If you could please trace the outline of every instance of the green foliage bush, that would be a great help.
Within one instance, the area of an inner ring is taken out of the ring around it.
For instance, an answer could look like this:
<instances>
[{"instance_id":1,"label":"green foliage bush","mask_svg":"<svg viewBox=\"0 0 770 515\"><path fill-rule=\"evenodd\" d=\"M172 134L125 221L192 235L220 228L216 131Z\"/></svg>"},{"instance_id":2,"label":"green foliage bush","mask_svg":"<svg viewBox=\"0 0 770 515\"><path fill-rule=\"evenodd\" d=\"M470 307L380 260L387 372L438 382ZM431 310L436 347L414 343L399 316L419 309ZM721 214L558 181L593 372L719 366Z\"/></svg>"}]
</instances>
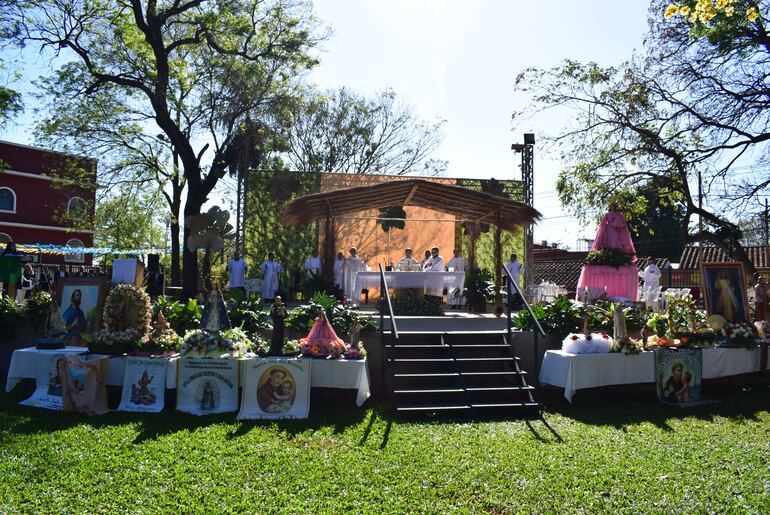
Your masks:
<instances>
[{"instance_id":1,"label":"green foliage bush","mask_svg":"<svg viewBox=\"0 0 770 515\"><path fill-rule=\"evenodd\" d=\"M54 304L53 296L50 293L42 291L35 291L25 304L23 312L30 322L33 331L37 332L44 328L48 316Z\"/></svg>"},{"instance_id":2,"label":"green foliage bush","mask_svg":"<svg viewBox=\"0 0 770 515\"><path fill-rule=\"evenodd\" d=\"M397 296L392 301L392 305L395 316L442 316L445 314L437 297L427 296L421 299L416 290L401 290ZM387 308L385 312L387 315Z\"/></svg>"},{"instance_id":3,"label":"green foliage bush","mask_svg":"<svg viewBox=\"0 0 770 515\"><path fill-rule=\"evenodd\" d=\"M467 271L465 276L464 295L470 304L478 303L482 301L487 302L493 301L495 297L495 288L494 277L488 268L479 268L473 270Z\"/></svg>"},{"instance_id":4,"label":"green foliage bush","mask_svg":"<svg viewBox=\"0 0 770 515\"><path fill-rule=\"evenodd\" d=\"M0 340L8 340L12 338L15 332L16 327L21 320L23 315L21 308L10 297L0 294Z\"/></svg>"},{"instance_id":5,"label":"green foliage bush","mask_svg":"<svg viewBox=\"0 0 770 515\"><path fill-rule=\"evenodd\" d=\"M263 304L261 299L257 297L253 299L246 299L237 303L228 303L228 315L233 326L241 329L250 337L258 336L261 330L268 330L272 329L272 322L269 313L263 310Z\"/></svg>"},{"instance_id":6,"label":"green foliage bush","mask_svg":"<svg viewBox=\"0 0 770 515\"><path fill-rule=\"evenodd\" d=\"M349 304L341 304L332 296L318 291L308 304L299 306L290 312L285 322L287 327L300 331L309 331L318 316L322 311L326 312L327 317L338 336L347 334L354 322L358 321L365 331L377 329L371 317L361 314L358 309Z\"/></svg>"},{"instance_id":7,"label":"green foliage bush","mask_svg":"<svg viewBox=\"0 0 770 515\"><path fill-rule=\"evenodd\" d=\"M190 299L185 303L174 300L164 296L159 296L156 300L153 309L153 317L157 316L158 311L162 311L165 318L175 332L180 335L184 335L187 331L199 328L202 314L202 308L198 304L196 299Z\"/></svg>"}]
</instances>

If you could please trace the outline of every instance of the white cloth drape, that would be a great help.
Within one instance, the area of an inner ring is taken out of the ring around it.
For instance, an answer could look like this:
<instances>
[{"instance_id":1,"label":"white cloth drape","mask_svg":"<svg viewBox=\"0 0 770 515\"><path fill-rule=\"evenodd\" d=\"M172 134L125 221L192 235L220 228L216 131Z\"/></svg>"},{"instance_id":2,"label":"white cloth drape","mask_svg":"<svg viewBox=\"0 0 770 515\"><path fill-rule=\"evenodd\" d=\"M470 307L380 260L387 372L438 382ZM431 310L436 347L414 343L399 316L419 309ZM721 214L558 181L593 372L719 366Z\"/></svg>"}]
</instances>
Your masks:
<instances>
[{"instance_id":1,"label":"white cloth drape","mask_svg":"<svg viewBox=\"0 0 770 515\"><path fill-rule=\"evenodd\" d=\"M358 299L353 290L355 274L366 270L366 264L359 256L348 256L345 260L343 267L343 285L345 296L357 304ZM360 296L360 290L358 293Z\"/></svg>"},{"instance_id":2,"label":"white cloth drape","mask_svg":"<svg viewBox=\"0 0 770 515\"><path fill-rule=\"evenodd\" d=\"M342 259L336 259L334 263L334 277L335 283L337 287L344 290L343 271L343 266L345 262L344 258Z\"/></svg>"}]
</instances>

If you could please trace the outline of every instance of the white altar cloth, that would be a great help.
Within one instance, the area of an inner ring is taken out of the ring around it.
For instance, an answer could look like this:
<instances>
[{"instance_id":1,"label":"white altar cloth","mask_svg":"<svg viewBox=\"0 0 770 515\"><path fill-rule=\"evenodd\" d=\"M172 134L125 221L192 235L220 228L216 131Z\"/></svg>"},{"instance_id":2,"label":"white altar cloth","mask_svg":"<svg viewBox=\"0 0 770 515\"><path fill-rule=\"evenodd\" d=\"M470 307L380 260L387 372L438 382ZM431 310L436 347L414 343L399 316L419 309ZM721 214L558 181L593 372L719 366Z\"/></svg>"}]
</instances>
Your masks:
<instances>
[{"instance_id":1,"label":"white altar cloth","mask_svg":"<svg viewBox=\"0 0 770 515\"><path fill-rule=\"evenodd\" d=\"M311 387L350 389L357 389L356 405L360 406L370 397L370 386L367 363L367 359L359 360L326 360L307 358L302 359L308 359L312 362L311 377ZM31 347L14 351L9 368L6 383L6 392L11 391L23 378L35 378L37 367L42 365L42 360L46 355L57 354L71 354L84 353L88 350L83 347L68 347L58 350L41 350ZM110 359L106 384L112 386L122 386L126 359L121 356ZM166 389L176 389L178 357L157 359L169 359L169 365L166 369ZM240 378L245 377L245 367L248 359L242 359L240 365ZM91 354L95 358L102 355Z\"/></svg>"},{"instance_id":2,"label":"white altar cloth","mask_svg":"<svg viewBox=\"0 0 770 515\"><path fill-rule=\"evenodd\" d=\"M384 273L388 288L404 288L431 289L438 290L458 288L462 290L464 286L465 272L402 272L394 271ZM363 289L368 289L372 288L379 289L380 285L380 272L359 272L354 276L353 302L356 303Z\"/></svg>"},{"instance_id":3,"label":"white altar cloth","mask_svg":"<svg viewBox=\"0 0 770 515\"><path fill-rule=\"evenodd\" d=\"M613 385L647 383L654 383L654 353L650 351L628 356L621 353L591 354L569 354L559 350L548 350L545 355L541 368L539 378L540 383L565 388L564 396L570 403L577 389L590 388ZM752 350L740 348L703 349L703 379L712 379L759 371L760 349Z\"/></svg>"}]
</instances>

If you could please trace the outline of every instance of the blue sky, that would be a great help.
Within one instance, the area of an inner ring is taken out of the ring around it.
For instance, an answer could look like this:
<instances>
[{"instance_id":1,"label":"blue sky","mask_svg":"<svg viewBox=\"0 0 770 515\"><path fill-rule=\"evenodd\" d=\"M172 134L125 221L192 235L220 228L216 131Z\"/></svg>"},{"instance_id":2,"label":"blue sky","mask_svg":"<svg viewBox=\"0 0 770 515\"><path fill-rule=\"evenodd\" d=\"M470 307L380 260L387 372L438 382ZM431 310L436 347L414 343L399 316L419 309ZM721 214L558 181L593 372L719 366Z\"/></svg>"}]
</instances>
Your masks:
<instances>
[{"instance_id":1,"label":"blue sky","mask_svg":"<svg viewBox=\"0 0 770 515\"><path fill-rule=\"evenodd\" d=\"M547 2L526 2L518 0L389 0L315 0L316 15L330 26L334 34L323 46L320 65L310 78L324 89L345 86L369 94L390 87L424 119L445 119L445 138L435 157L449 160L448 176L503 179L519 178L518 159L510 150L511 143L522 141L523 132L554 133L570 122L555 115L536 119L512 132L510 113L527 99L513 95L513 82L517 73L528 66L551 67L568 58L614 66L631 57L634 50L641 49L649 3L645 0L554 0ZM535 148L535 205L546 218L534 229L535 240L560 241L573 248L578 237L593 237L595 227L586 227L565 216L553 191L560 164L549 159ZM0 139L32 144L33 100L27 96L28 111L16 126L0 132ZM31 90L30 82L47 62L33 55L27 57L25 77L14 86L26 93Z\"/></svg>"}]
</instances>

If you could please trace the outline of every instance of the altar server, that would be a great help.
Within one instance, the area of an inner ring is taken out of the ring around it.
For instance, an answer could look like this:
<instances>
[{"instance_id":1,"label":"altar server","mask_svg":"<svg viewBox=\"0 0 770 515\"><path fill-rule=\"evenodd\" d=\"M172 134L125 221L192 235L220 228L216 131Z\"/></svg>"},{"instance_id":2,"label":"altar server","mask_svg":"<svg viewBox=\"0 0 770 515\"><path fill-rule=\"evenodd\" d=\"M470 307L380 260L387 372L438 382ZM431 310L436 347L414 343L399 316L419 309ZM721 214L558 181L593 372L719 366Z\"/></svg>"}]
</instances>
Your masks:
<instances>
[{"instance_id":1,"label":"altar server","mask_svg":"<svg viewBox=\"0 0 770 515\"><path fill-rule=\"evenodd\" d=\"M268 258L260 265L260 269L263 273L263 280L261 294L264 301L273 302L279 287L279 277L282 271L281 265L275 261L275 256L272 252L268 254Z\"/></svg>"},{"instance_id":2,"label":"altar server","mask_svg":"<svg viewBox=\"0 0 770 515\"><path fill-rule=\"evenodd\" d=\"M644 289L656 289L659 287L659 283L662 273L657 265L654 257L650 256L647 259L647 264L643 271L639 272L638 275L644 280Z\"/></svg>"},{"instance_id":3,"label":"altar server","mask_svg":"<svg viewBox=\"0 0 770 515\"><path fill-rule=\"evenodd\" d=\"M357 305L361 291L354 291L354 280L357 273L366 270L366 264L357 254L357 250L354 246L349 249L349 255L345 260L343 267L343 279L345 296L354 303Z\"/></svg>"},{"instance_id":4,"label":"altar server","mask_svg":"<svg viewBox=\"0 0 770 515\"><path fill-rule=\"evenodd\" d=\"M443 259L439 254L439 248L435 246L431 248L431 257L425 262L423 270L427 272L444 272L444 263ZM435 280L431 280L426 283L425 294L430 296L441 297L443 296L443 281Z\"/></svg>"},{"instance_id":5,"label":"altar server","mask_svg":"<svg viewBox=\"0 0 770 515\"><path fill-rule=\"evenodd\" d=\"M345 260L343 252L338 252L334 264L334 274L335 286L340 290L344 291L343 268Z\"/></svg>"},{"instance_id":6,"label":"altar server","mask_svg":"<svg viewBox=\"0 0 770 515\"><path fill-rule=\"evenodd\" d=\"M447 270L450 271L461 272L465 271L465 262L464 258L460 255L460 249L454 249L453 256L447 263Z\"/></svg>"},{"instance_id":7,"label":"altar server","mask_svg":"<svg viewBox=\"0 0 770 515\"><path fill-rule=\"evenodd\" d=\"M248 266L243 259L238 251L233 254L233 258L228 262L229 282L230 290L239 289L245 292L245 274L248 269Z\"/></svg>"},{"instance_id":8,"label":"altar server","mask_svg":"<svg viewBox=\"0 0 770 515\"><path fill-rule=\"evenodd\" d=\"M516 285L520 285L520 281L522 269L522 265L518 262L516 253L510 255L510 261L505 265L511 276Z\"/></svg>"},{"instance_id":9,"label":"altar server","mask_svg":"<svg viewBox=\"0 0 770 515\"><path fill-rule=\"evenodd\" d=\"M318 255L318 251L313 249L311 257L306 258L303 264L303 269L306 276L308 277L314 274L319 276L321 273L321 261Z\"/></svg>"}]
</instances>

